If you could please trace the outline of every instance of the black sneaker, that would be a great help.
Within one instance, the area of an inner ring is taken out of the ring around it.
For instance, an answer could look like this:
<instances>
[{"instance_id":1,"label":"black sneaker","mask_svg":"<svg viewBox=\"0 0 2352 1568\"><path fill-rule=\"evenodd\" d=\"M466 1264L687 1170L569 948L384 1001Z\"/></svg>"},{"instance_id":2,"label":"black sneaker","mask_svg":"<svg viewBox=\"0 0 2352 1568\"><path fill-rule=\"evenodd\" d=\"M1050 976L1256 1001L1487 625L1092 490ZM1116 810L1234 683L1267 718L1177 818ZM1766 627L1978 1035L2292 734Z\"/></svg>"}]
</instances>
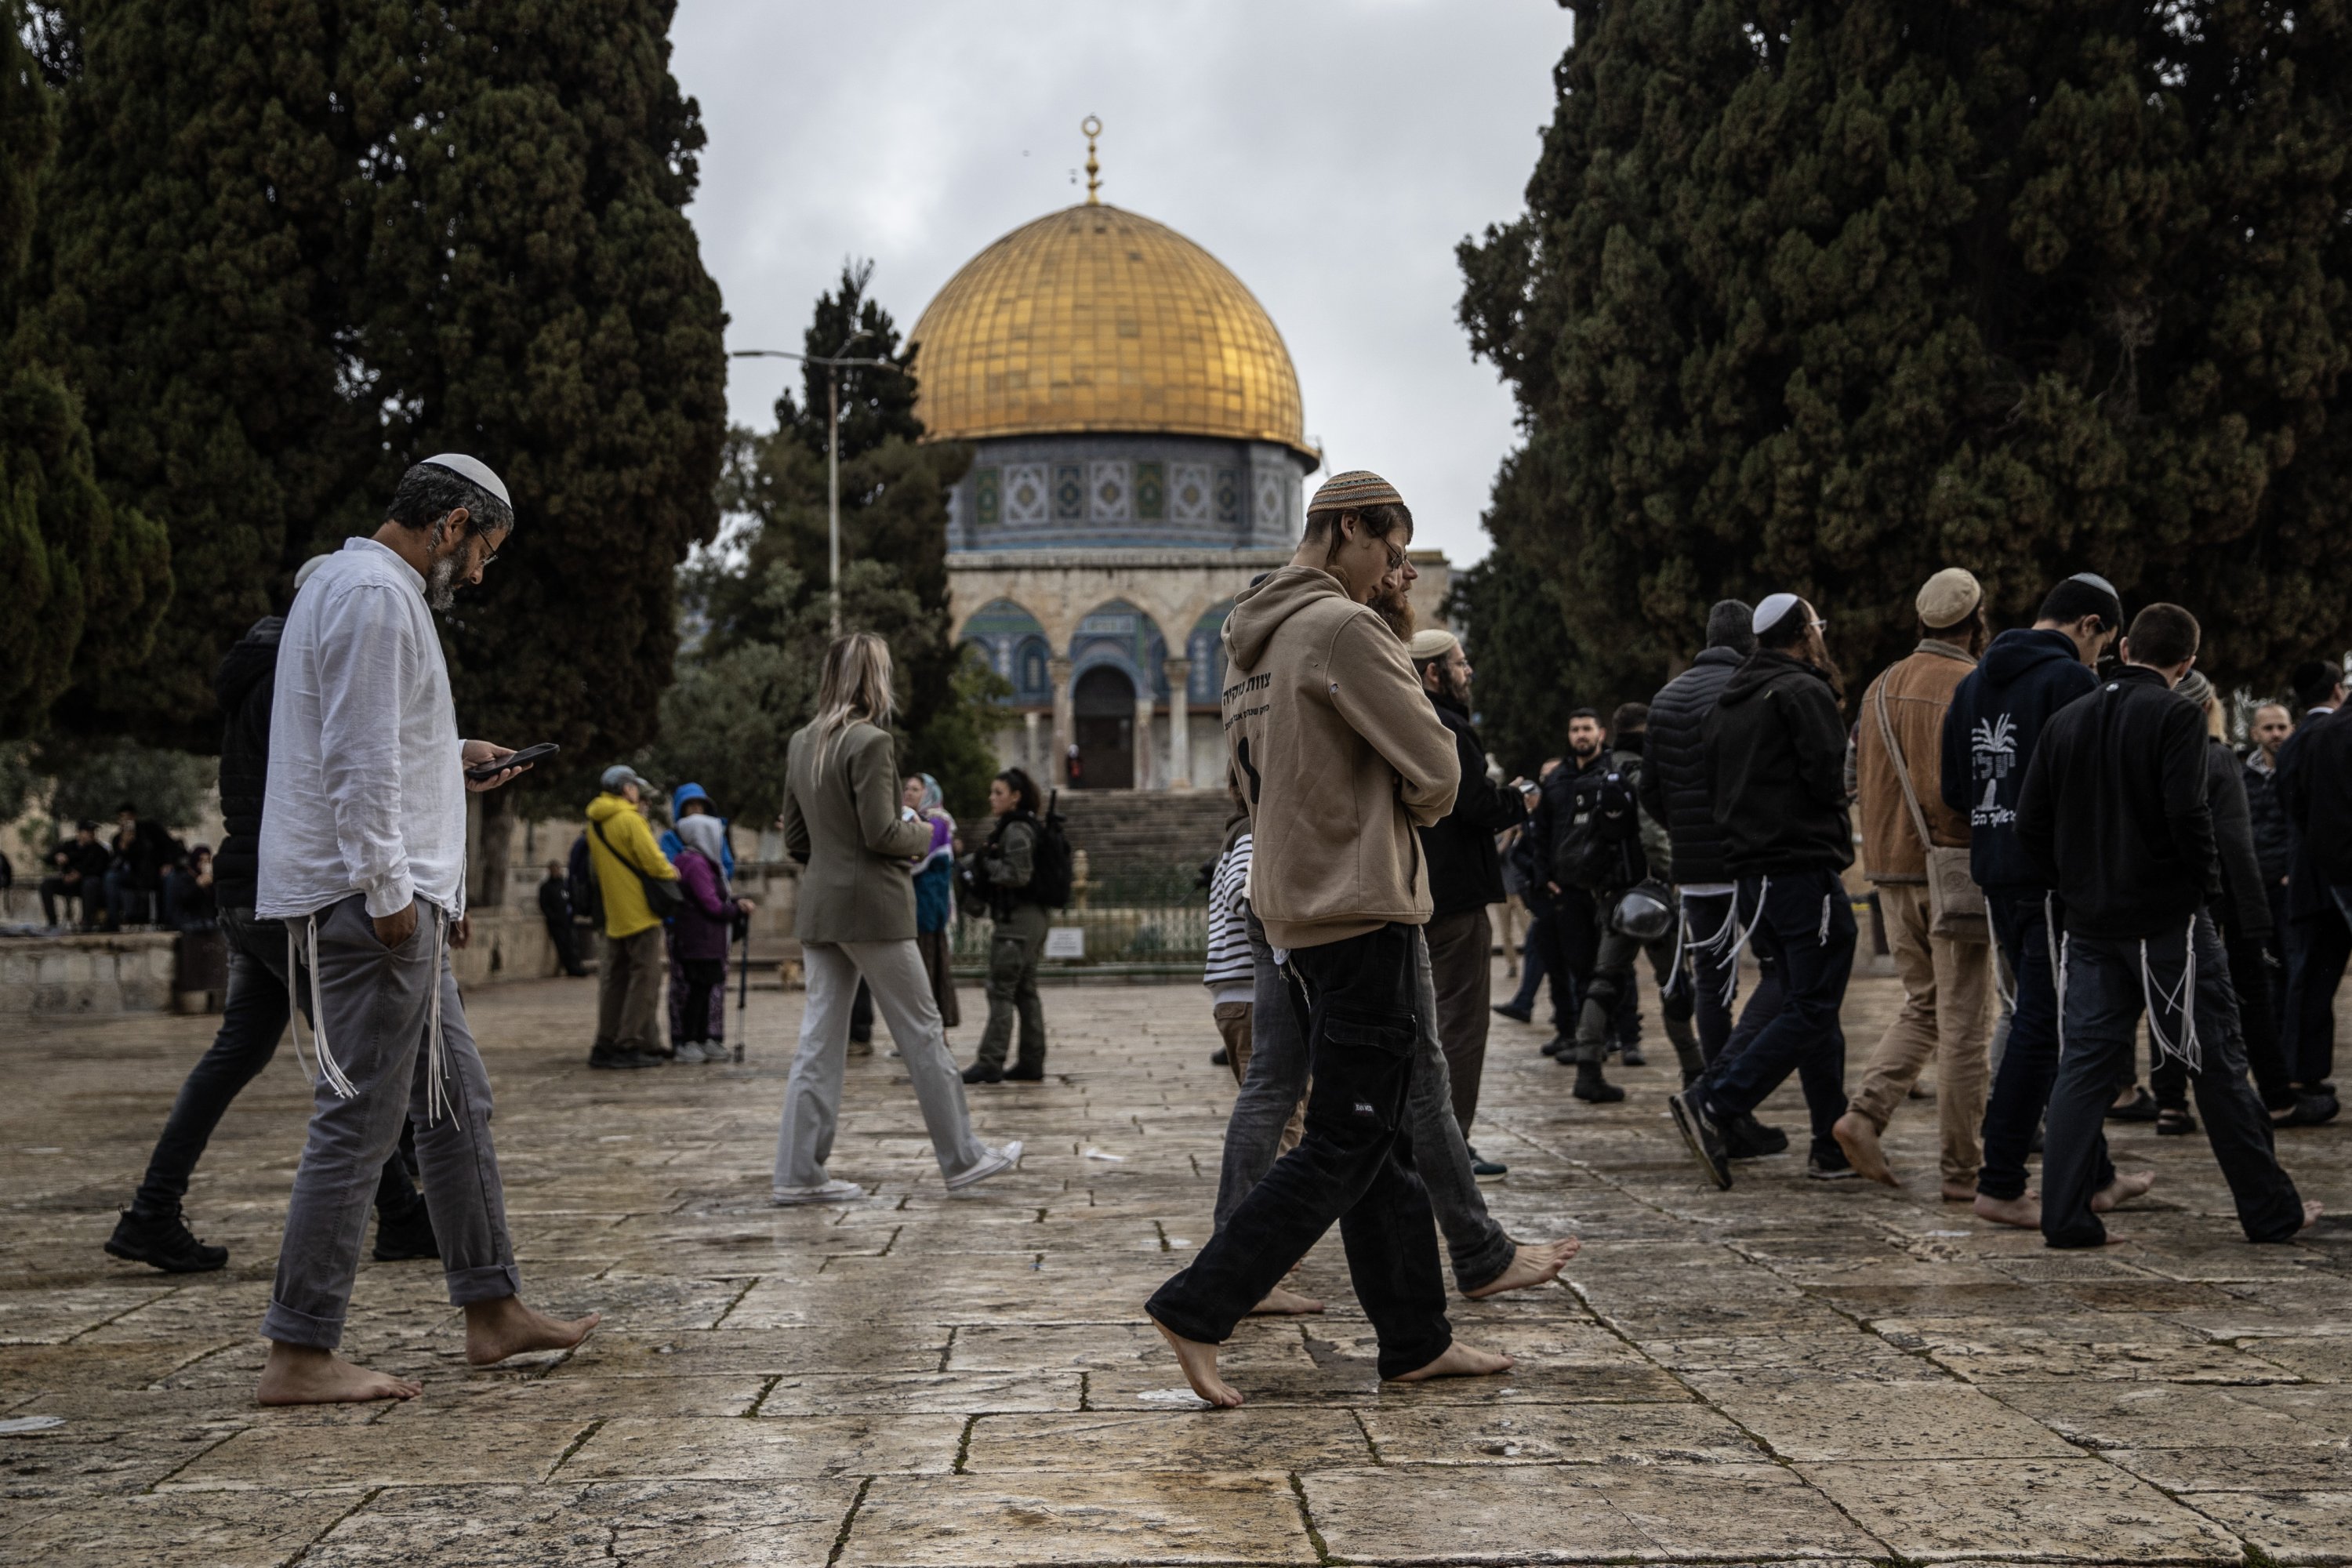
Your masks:
<instances>
[{"instance_id":1,"label":"black sneaker","mask_svg":"<svg viewBox=\"0 0 2352 1568\"><path fill-rule=\"evenodd\" d=\"M982 1063L976 1062L962 1071L961 1079L965 1084L992 1084L1003 1081L1006 1075L1001 1068L991 1067Z\"/></svg>"},{"instance_id":2,"label":"black sneaker","mask_svg":"<svg viewBox=\"0 0 2352 1568\"><path fill-rule=\"evenodd\" d=\"M1482 1179L1496 1178L1507 1174L1508 1168L1506 1164L1482 1157L1475 1148L1469 1148L1468 1152L1471 1170L1475 1177Z\"/></svg>"},{"instance_id":3,"label":"black sneaker","mask_svg":"<svg viewBox=\"0 0 2352 1568\"><path fill-rule=\"evenodd\" d=\"M226 1247L205 1245L193 1236L177 1211L167 1216L147 1216L125 1210L103 1249L111 1256L151 1266L164 1272L177 1274L213 1271L225 1268L230 1255Z\"/></svg>"},{"instance_id":4,"label":"black sneaker","mask_svg":"<svg viewBox=\"0 0 2352 1568\"><path fill-rule=\"evenodd\" d=\"M1718 1189L1728 1190L1734 1183L1727 1153L1717 1123L1708 1116L1695 1089L1670 1096L1669 1104L1674 1119L1689 1150Z\"/></svg>"},{"instance_id":5,"label":"black sneaker","mask_svg":"<svg viewBox=\"0 0 2352 1568\"><path fill-rule=\"evenodd\" d=\"M1508 1004L1494 1005L1491 1010L1494 1014L1521 1024L1529 1024L1532 1020L1532 1008L1520 1008Z\"/></svg>"},{"instance_id":6,"label":"black sneaker","mask_svg":"<svg viewBox=\"0 0 2352 1568\"><path fill-rule=\"evenodd\" d=\"M661 1066L667 1059L632 1050L592 1050L587 1062L589 1068L601 1070L625 1070Z\"/></svg>"},{"instance_id":7,"label":"black sneaker","mask_svg":"<svg viewBox=\"0 0 2352 1568\"><path fill-rule=\"evenodd\" d=\"M1734 1118L1723 1126L1722 1131L1727 1156L1734 1160L1767 1157L1784 1153L1790 1148L1790 1140L1784 1130L1760 1123L1751 1113Z\"/></svg>"},{"instance_id":8,"label":"black sneaker","mask_svg":"<svg viewBox=\"0 0 2352 1568\"><path fill-rule=\"evenodd\" d=\"M1016 1066L1005 1070L1002 1075L1004 1081L1031 1082L1043 1081L1045 1076L1041 1066L1027 1067Z\"/></svg>"},{"instance_id":9,"label":"black sneaker","mask_svg":"<svg viewBox=\"0 0 2352 1568\"><path fill-rule=\"evenodd\" d=\"M1822 1181L1836 1181L1859 1178L1859 1173L1853 1166L1842 1148L1832 1143L1825 1148L1816 1146L1809 1152L1806 1174L1811 1179Z\"/></svg>"},{"instance_id":10,"label":"black sneaker","mask_svg":"<svg viewBox=\"0 0 2352 1568\"><path fill-rule=\"evenodd\" d=\"M1629 1042L1623 1045L1621 1058L1622 1065L1628 1067L1643 1067L1646 1065L1646 1059L1636 1043Z\"/></svg>"},{"instance_id":11,"label":"black sneaker","mask_svg":"<svg viewBox=\"0 0 2352 1568\"><path fill-rule=\"evenodd\" d=\"M419 1197L403 1215L388 1215L379 1209L373 1256L378 1261L392 1262L420 1259L438 1259L439 1254L427 1205Z\"/></svg>"},{"instance_id":12,"label":"black sneaker","mask_svg":"<svg viewBox=\"0 0 2352 1568\"><path fill-rule=\"evenodd\" d=\"M1557 1059L1564 1053L1575 1047L1573 1040L1563 1035L1556 1035L1540 1048L1540 1054Z\"/></svg>"},{"instance_id":13,"label":"black sneaker","mask_svg":"<svg viewBox=\"0 0 2352 1568\"><path fill-rule=\"evenodd\" d=\"M1230 1065L1229 1050L1225 1047L1221 1047L1212 1053L1210 1064L1216 1067L1225 1067Z\"/></svg>"}]
</instances>

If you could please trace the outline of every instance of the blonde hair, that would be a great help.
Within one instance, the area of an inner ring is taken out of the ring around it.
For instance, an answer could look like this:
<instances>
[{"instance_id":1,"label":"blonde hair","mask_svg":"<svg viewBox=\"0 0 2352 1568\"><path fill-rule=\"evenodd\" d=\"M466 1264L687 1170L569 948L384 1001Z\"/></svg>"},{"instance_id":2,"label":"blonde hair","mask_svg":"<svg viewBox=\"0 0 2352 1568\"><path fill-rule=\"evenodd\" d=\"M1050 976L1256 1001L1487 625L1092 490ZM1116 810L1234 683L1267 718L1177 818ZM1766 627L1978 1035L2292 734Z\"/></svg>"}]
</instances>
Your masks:
<instances>
[{"instance_id":1,"label":"blonde hair","mask_svg":"<svg viewBox=\"0 0 2352 1568\"><path fill-rule=\"evenodd\" d=\"M874 633L851 633L835 639L826 650L821 674L815 717L812 724L821 760L829 761L834 745L852 722L861 721L886 727L895 712L891 658L887 643Z\"/></svg>"}]
</instances>

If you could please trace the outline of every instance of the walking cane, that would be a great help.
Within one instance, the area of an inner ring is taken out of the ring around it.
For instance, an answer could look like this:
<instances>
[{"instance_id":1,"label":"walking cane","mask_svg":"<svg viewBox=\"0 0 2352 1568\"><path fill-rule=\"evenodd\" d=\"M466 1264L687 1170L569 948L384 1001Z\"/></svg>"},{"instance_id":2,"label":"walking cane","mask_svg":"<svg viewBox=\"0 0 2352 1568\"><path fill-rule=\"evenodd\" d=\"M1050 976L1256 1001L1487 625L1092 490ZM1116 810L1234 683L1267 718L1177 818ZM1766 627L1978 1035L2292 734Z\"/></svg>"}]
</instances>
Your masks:
<instances>
[{"instance_id":1,"label":"walking cane","mask_svg":"<svg viewBox=\"0 0 2352 1568\"><path fill-rule=\"evenodd\" d=\"M748 986L750 929L748 917L739 916L738 925L741 932L741 952L739 971L739 1009L737 1036L732 1053L733 1060L739 1064L745 1059L745 1037L748 1026Z\"/></svg>"}]
</instances>

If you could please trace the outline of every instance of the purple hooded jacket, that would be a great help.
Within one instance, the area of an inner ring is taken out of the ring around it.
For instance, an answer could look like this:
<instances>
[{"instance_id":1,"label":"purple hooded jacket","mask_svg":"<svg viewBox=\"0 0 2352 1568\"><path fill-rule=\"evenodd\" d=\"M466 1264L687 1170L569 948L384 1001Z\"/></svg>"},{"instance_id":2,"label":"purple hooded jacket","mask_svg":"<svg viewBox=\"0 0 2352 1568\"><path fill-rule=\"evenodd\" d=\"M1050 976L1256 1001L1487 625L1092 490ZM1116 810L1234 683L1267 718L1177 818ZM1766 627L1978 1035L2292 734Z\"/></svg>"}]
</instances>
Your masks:
<instances>
[{"instance_id":1,"label":"purple hooded jacket","mask_svg":"<svg viewBox=\"0 0 2352 1568\"><path fill-rule=\"evenodd\" d=\"M728 896L721 871L704 855L689 847L675 858L685 899L674 918L675 954L682 961L727 959L736 907Z\"/></svg>"}]
</instances>

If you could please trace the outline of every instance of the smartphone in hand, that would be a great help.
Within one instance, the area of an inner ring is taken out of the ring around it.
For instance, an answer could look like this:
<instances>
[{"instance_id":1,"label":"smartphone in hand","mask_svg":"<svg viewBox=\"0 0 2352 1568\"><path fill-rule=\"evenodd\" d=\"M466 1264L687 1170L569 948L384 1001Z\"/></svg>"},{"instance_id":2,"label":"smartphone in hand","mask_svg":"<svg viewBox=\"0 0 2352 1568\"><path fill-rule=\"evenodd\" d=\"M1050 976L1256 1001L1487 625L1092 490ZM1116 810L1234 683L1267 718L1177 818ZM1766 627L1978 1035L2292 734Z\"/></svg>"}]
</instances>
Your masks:
<instances>
[{"instance_id":1,"label":"smartphone in hand","mask_svg":"<svg viewBox=\"0 0 2352 1568\"><path fill-rule=\"evenodd\" d=\"M465 769L466 778L475 782L485 782L510 770L553 756L560 752L560 745L546 742Z\"/></svg>"}]
</instances>

